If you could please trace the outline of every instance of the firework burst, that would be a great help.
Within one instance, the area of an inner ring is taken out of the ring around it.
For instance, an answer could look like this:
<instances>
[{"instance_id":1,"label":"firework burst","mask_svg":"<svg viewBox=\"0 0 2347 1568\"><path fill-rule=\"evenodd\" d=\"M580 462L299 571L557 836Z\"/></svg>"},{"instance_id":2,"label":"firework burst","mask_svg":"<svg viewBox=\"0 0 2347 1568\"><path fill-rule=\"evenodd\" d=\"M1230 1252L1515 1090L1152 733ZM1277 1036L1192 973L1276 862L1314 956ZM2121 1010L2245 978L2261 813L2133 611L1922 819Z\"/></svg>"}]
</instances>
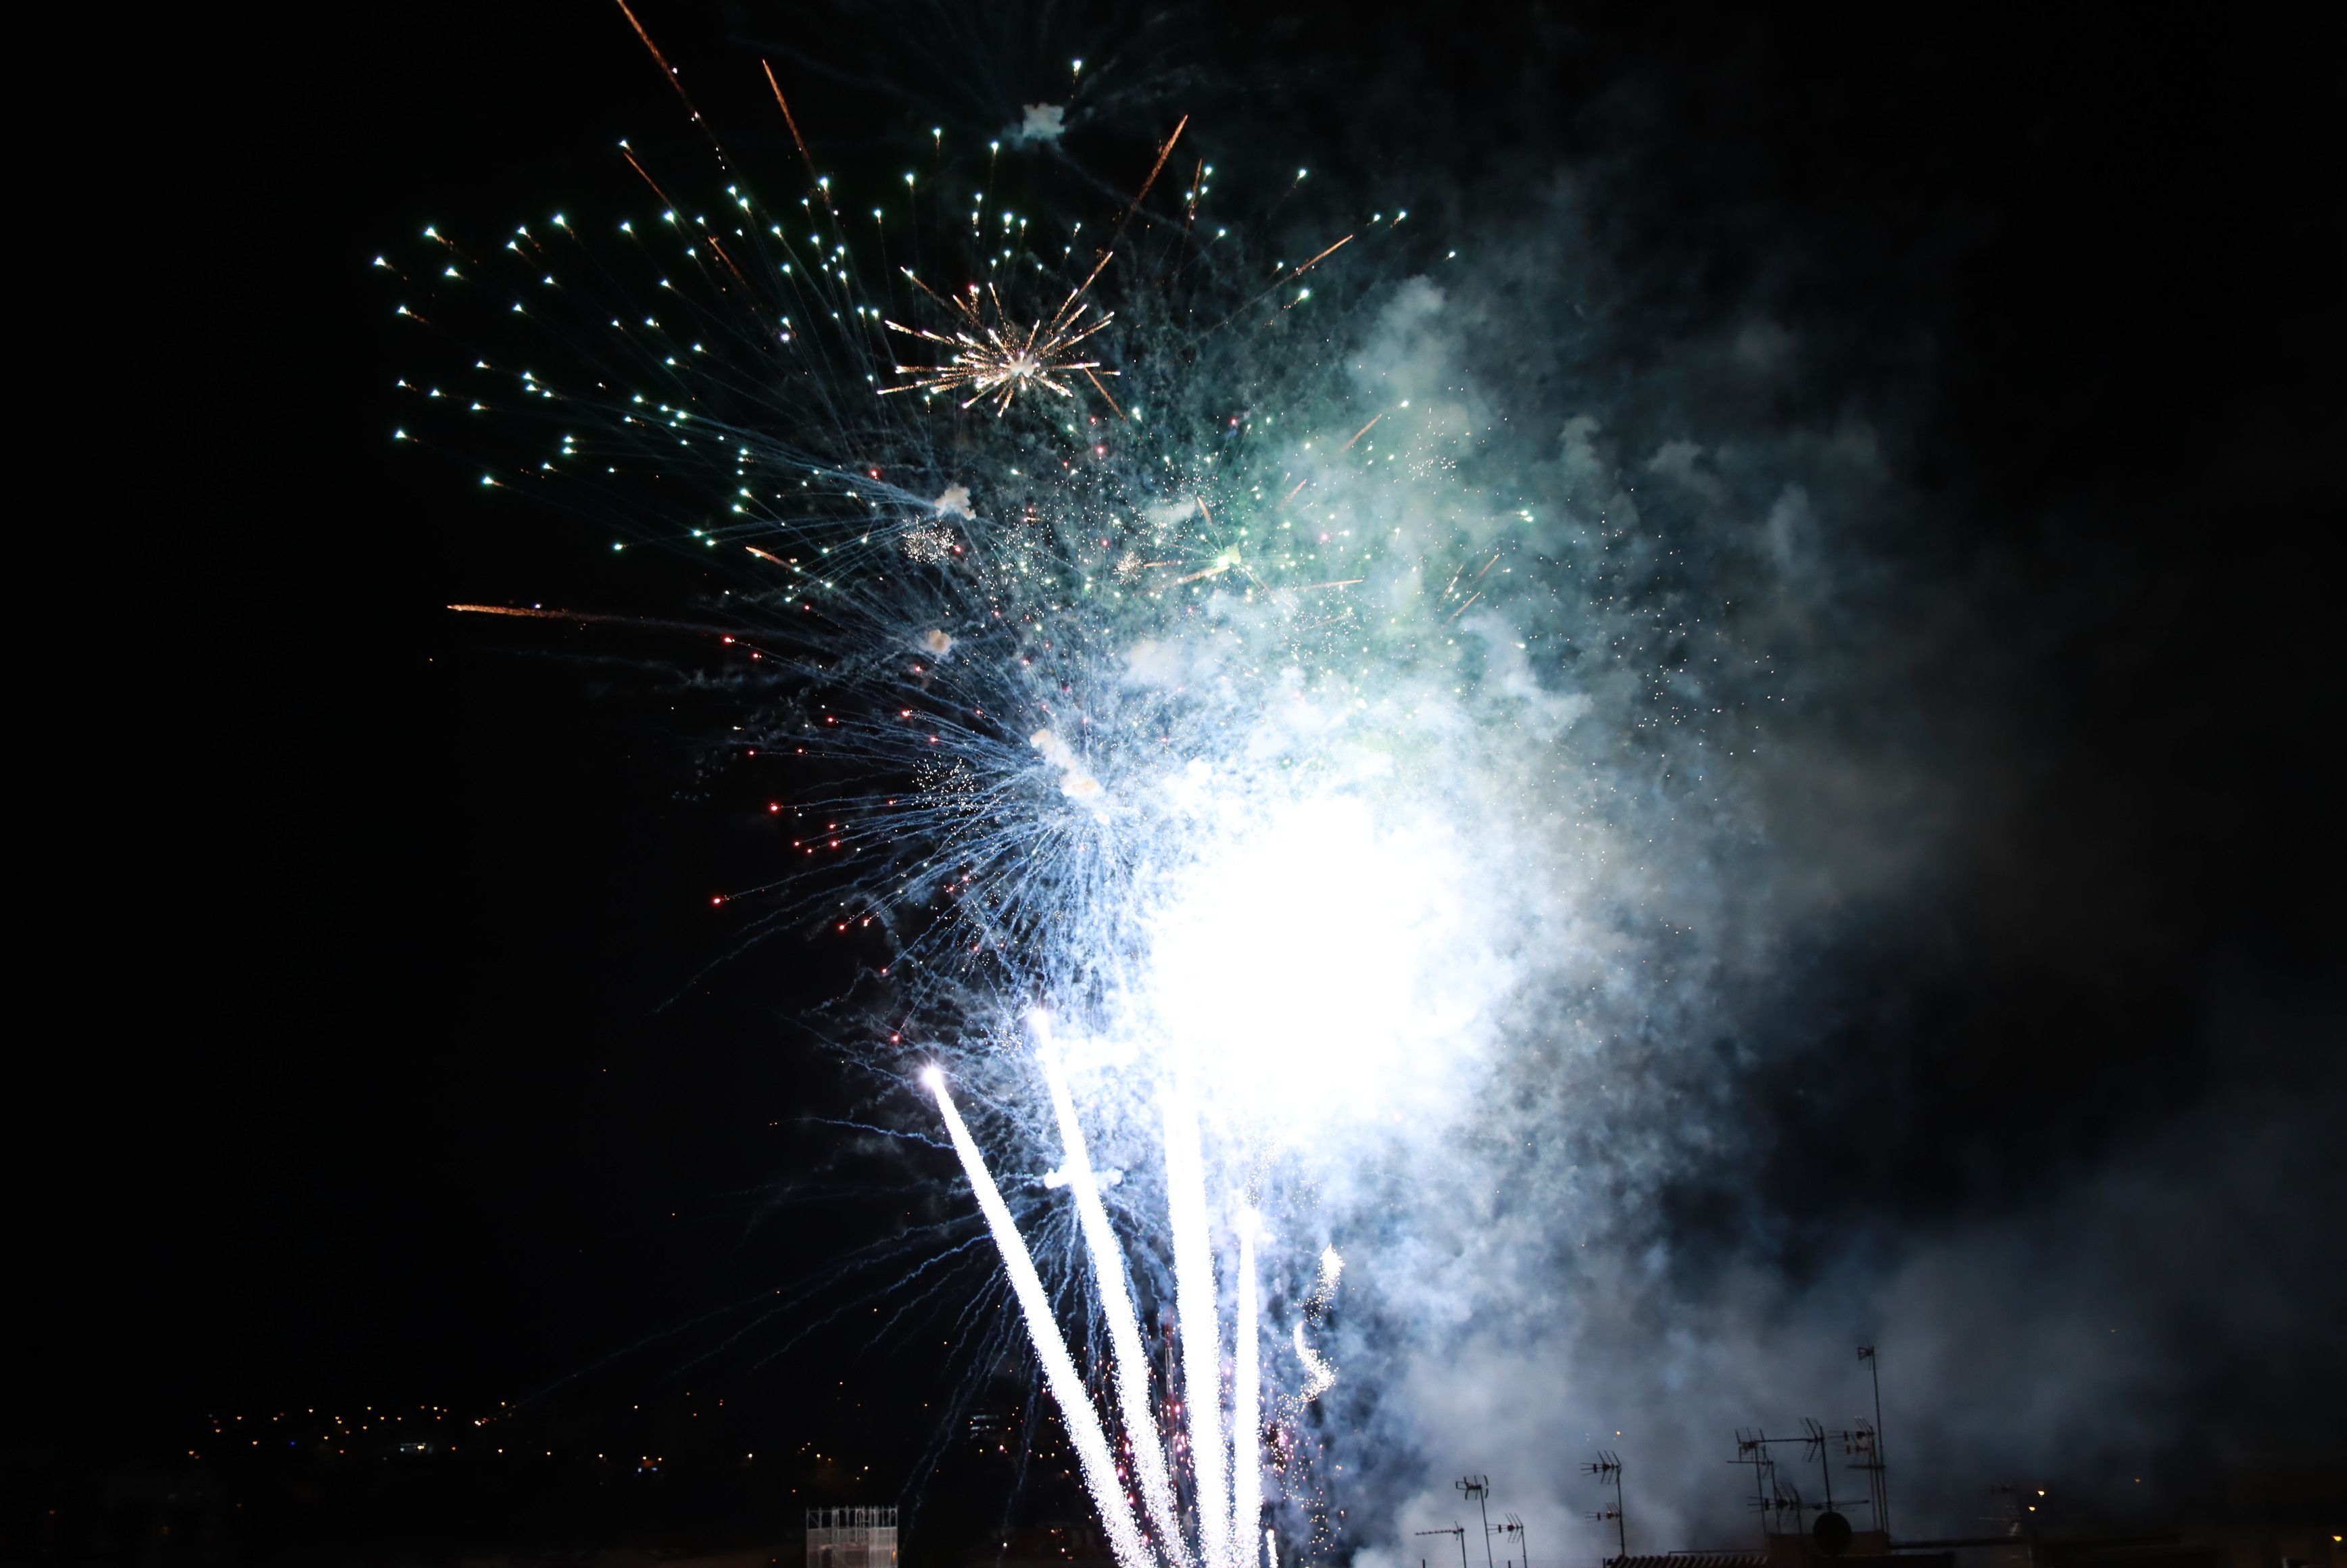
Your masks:
<instances>
[{"instance_id":1,"label":"firework burst","mask_svg":"<svg viewBox=\"0 0 2347 1568\"><path fill-rule=\"evenodd\" d=\"M1304 1175L1250 1118L1223 1061L1168 1036L1194 1024L1160 1006L1153 970L1216 960L1187 868L1234 845L1228 813L1293 794L1244 752L1263 714L1361 712L1328 652L1373 625L1325 561L1391 548L1359 528L1314 528L1299 497L1342 509L1355 449L1309 435L1330 392L1244 333L1186 325L1228 319L1261 291L1235 245L1189 268L1190 293L1168 296L1186 241L1135 237L1068 272L1076 236L948 299L898 268L894 299L871 294L821 187L794 219L736 176L712 215L675 207L614 223L616 250L588 247L565 218L469 249L435 230L425 261L391 262L440 362L403 379L419 416L401 438L486 456L490 487L529 492L614 528L618 550L680 552L732 570L693 619L474 604L462 611L704 633L740 708L732 765L787 757L805 771L772 814L801 870L715 901L750 917L743 944L791 930L877 947L848 1006L866 1021L850 1050L896 1085L942 1061L965 1099L958 1110L931 1083L1011 1289L1001 1325L1034 1348L1124 1568L1242 1568L1263 1532L1266 1409L1283 1458L1274 1509L1307 1508L1317 1495L1308 1459L1326 1363L1286 1360L1287 1325L1264 1326L1307 1286L1310 1253L1258 1261L1260 1209L1286 1215L1280 1238L1329 1239L1291 1196ZM1051 1150L1077 1206L1069 1216L1018 1174L1027 1150ZM1363 765L1307 744L1293 755L1324 794ZM919 1232L857 1266L917 1271L944 1238ZM888 342L908 334L952 351L935 366L897 364ZM1046 1066L1034 1043L1038 999L1069 1019ZM1079 1102L1116 1180L1094 1179L1076 1124ZM1153 1382L1147 1327L1158 1323L1180 1374ZM1084 1361L1116 1394L1111 1409L1090 1409ZM509 433L536 426L545 447L517 462ZM923 308L948 314L951 334L900 324ZM1245 1374L1225 1399L1216 1366L1226 1349ZM1147 403L1119 404L1104 380L1122 374ZM1283 310L1253 330L1292 335L1299 317ZM1307 1067L1274 1082L1320 1098ZM1237 1288L1237 1318L1224 1325L1217 1283ZM1137 359L1200 369L1130 375ZM1224 976L1243 989L1263 982L1245 963ZM1117 310L1094 296L1123 282Z\"/></svg>"},{"instance_id":2,"label":"firework burst","mask_svg":"<svg viewBox=\"0 0 2347 1568\"><path fill-rule=\"evenodd\" d=\"M1080 374L1091 383L1115 415L1122 415L1101 381L1102 361L1078 357L1078 347L1111 324L1113 313L1096 312L1084 295L1112 258L1104 253L1086 282L1072 290L1056 311L1020 328L1009 320L994 285L968 284L962 295L944 301L907 270L904 276L926 295L952 310L961 323L950 336L887 320L883 323L892 332L932 343L952 351L946 364L893 366L896 374L913 378L903 384L881 389L883 395L916 391L971 395L959 405L964 410L989 399L998 416L1007 412L1019 394L1040 388L1071 399L1076 395L1071 379Z\"/></svg>"},{"instance_id":3,"label":"firework burst","mask_svg":"<svg viewBox=\"0 0 2347 1568\"><path fill-rule=\"evenodd\" d=\"M712 900L739 921L737 954L782 934L855 946L860 977L833 1016L839 1047L871 1075L875 1113L928 1148L943 1122L1006 1274L967 1282L973 1297L1003 1307L969 1352L982 1366L1015 1335L1042 1365L1126 1565L1252 1563L1266 1513L1297 1543L1329 1544L1332 1512L1313 1462L1342 1344L1329 1317L1342 1214L1430 1128L1458 1125L1489 1076L1502 1013L1533 970L1522 931L1569 955L1608 940L1585 914L1617 792L1564 743L1604 681L1642 723L1676 725L1706 699L1678 675L1705 633L1700 614L1671 607L1671 570L1624 529L1586 533L1587 600L1635 608L1587 615L1525 536L1554 497L1505 472L1471 477L1481 431L1449 367L1421 374L1398 339L1442 306L1398 211L1337 213L1283 261L1197 219L1213 175L1204 159L1169 212L1145 204L1173 138L1131 202L1102 209L1092 183L1031 223L1001 209L990 156L955 174L1000 242L940 258L966 226L907 176L888 220L973 283L940 295L903 266L865 264L883 214L859 241L792 122L813 186L776 201L730 163L703 207L669 198L693 187L630 150L660 208L611 215L592 244L561 215L473 247L430 230L422 257L383 261L418 338L400 438L459 456L495 491L528 494L590 519L616 551L688 558L707 587L684 611L639 620L692 640L709 664L679 683L725 704L714 771L785 768L769 808L785 870ZM917 1230L855 1259L875 1300L930 1291L969 1230ZM598 611L462 608L596 624ZM931 365L897 361L905 336L945 350ZM1113 233L1110 248L1078 251L1088 217Z\"/></svg>"}]
</instances>

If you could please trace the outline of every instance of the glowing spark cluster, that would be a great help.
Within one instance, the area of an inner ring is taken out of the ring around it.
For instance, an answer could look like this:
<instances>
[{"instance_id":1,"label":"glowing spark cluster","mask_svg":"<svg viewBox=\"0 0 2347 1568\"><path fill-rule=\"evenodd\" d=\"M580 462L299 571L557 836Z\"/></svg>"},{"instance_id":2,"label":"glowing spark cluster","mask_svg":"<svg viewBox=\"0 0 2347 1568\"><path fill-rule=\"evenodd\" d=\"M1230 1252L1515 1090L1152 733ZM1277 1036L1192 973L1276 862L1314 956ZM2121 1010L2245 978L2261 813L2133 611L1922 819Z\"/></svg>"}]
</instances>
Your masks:
<instances>
[{"instance_id":1,"label":"glowing spark cluster","mask_svg":"<svg viewBox=\"0 0 2347 1568\"><path fill-rule=\"evenodd\" d=\"M1322 1317L1332 1303L1342 1272L1343 1259L1333 1245L1325 1248L1321 1255L1318 1282L1313 1294L1305 1305L1304 1316L1293 1326L1292 1337L1296 1356L1307 1373L1307 1381L1296 1396L1300 1403L1315 1400L1336 1385L1337 1370L1309 1344L1306 1337L1307 1325Z\"/></svg>"},{"instance_id":2,"label":"glowing spark cluster","mask_svg":"<svg viewBox=\"0 0 2347 1568\"><path fill-rule=\"evenodd\" d=\"M941 525L912 528L904 537L902 547L907 556L925 565L935 566L943 564L961 550L959 541L952 530Z\"/></svg>"},{"instance_id":3,"label":"glowing spark cluster","mask_svg":"<svg viewBox=\"0 0 2347 1568\"><path fill-rule=\"evenodd\" d=\"M1008 320L993 284L983 287L972 282L964 294L946 302L962 323L948 336L926 328L906 327L890 319L883 323L892 332L936 343L953 352L945 364L893 366L897 374L914 378L907 384L882 389L883 395L917 390L971 395L959 405L965 409L990 398L998 416L1007 411L1020 392L1040 388L1071 399L1076 394L1068 378L1081 373L1119 414L1100 380L1102 361L1077 357L1078 346L1111 324L1112 314L1096 313L1083 295L1112 258L1104 253L1091 277L1073 290L1051 315L1019 328ZM932 299L938 298L908 272L906 276Z\"/></svg>"}]
</instances>

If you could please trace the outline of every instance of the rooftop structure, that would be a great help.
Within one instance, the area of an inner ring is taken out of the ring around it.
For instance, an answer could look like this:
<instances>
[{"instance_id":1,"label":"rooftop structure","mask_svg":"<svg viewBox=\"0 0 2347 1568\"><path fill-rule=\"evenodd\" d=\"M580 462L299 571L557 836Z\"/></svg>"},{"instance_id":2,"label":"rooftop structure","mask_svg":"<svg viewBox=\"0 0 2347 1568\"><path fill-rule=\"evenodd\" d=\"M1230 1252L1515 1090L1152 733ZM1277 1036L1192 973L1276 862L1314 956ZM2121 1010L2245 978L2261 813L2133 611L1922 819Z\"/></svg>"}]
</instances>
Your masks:
<instances>
[{"instance_id":1,"label":"rooftop structure","mask_svg":"<svg viewBox=\"0 0 2347 1568\"><path fill-rule=\"evenodd\" d=\"M897 1509L894 1507L841 1507L837 1508L810 1508L805 1511L805 1568L897 1568Z\"/></svg>"}]
</instances>

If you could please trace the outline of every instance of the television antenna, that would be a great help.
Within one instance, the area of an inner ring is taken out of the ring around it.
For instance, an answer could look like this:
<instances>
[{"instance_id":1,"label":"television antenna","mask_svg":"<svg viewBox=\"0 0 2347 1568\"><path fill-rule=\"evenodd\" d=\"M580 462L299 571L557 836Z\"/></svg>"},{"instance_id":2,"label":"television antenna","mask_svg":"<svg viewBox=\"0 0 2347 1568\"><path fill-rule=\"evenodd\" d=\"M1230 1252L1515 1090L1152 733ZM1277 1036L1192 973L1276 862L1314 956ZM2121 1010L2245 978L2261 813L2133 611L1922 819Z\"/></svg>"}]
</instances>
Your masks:
<instances>
[{"instance_id":1,"label":"television antenna","mask_svg":"<svg viewBox=\"0 0 2347 1568\"><path fill-rule=\"evenodd\" d=\"M1487 1568L1495 1568L1490 1544L1491 1528L1489 1524L1487 1502L1489 1490L1488 1476L1478 1474L1465 1477L1455 1482L1455 1488L1466 1497L1477 1501L1483 1526L1487 1558Z\"/></svg>"},{"instance_id":2,"label":"television antenna","mask_svg":"<svg viewBox=\"0 0 2347 1568\"><path fill-rule=\"evenodd\" d=\"M1836 1509L1831 1493L1829 1457L1829 1444L1839 1440L1848 1452L1857 1434L1848 1431L1829 1433L1817 1420L1803 1418L1805 1457L1819 1462L1823 1485L1824 1504L1812 1526L1812 1538L1818 1552L1827 1556L1839 1556L1849 1548L1853 1532L1847 1517Z\"/></svg>"},{"instance_id":3,"label":"television antenna","mask_svg":"<svg viewBox=\"0 0 2347 1568\"><path fill-rule=\"evenodd\" d=\"M1462 1525L1456 1524L1449 1529L1419 1531L1414 1532L1417 1536L1451 1535L1456 1537L1461 1555L1462 1568L1467 1568L1467 1558L1464 1542L1465 1532Z\"/></svg>"},{"instance_id":4,"label":"television antenna","mask_svg":"<svg viewBox=\"0 0 2347 1568\"><path fill-rule=\"evenodd\" d=\"M1776 1462L1769 1450L1773 1444L1809 1441L1807 1437L1769 1438L1762 1429L1737 1429L1737 1457L1730 1462L1751 1465L1754 1471L1756 1491L1751 1506L1764 1516L1764 1533L1783 1534L1782 1515L1789 1511L1793 1516L1792 1533L1800 1532L1802 1512L1809 1507L1796 1487L1782 1482L1777 1474Z\"/></svg>"},{"instance_id":5,"label":"television antenna","mask_svg":"<svg viewBox=\"0 0 2347 1568\"><path fill-rule=\"evenodd\" d=\"M1884 1522L1887 1507L1879 1433L1874 1426L1862 1419L1852 1430L1829 1434L1840 1441L1847 1461L1846 1468L1868 1472L1870 1491L1869 1503L1876 1527L1888 1535L1888 1526Z\"/></svg>"},{"instance_id":6,"label":"television antenna","mask_svg":"<svg viewBox=\"0 0 2347 1568\"><path fill-rule=\"evenodd\" d=\"M1617 1524L1617 1542L1621 1559L1628 1556L1626 1542L1626 1523L1622 1493L1623 1464L1617 1454L1610 1450L1602 1450L1594 1460L1583 1466L1583 1472L1598 1476L1602 1484L1611 1484L1614 1491L1614 1503L1613 1509L1593 1512L1588 1517L1594 1522L1603 1522L1610 1520Z\"/></svg>"},{"instance_id":7,"label":"television antenna","mask_svg":"<svg viewBox=\"0 0 2347 1568\"><path fill-rule=\"evenodd\" d=\"M1515 1548L1523 1568L1531 1568L1525 1528L1520 1517L1512 1513L1503 1515L1503 1523L1492 1529L1492 1533L1514 1538Z\"/></svg>"},{"instance_id":8,"label":"television antenna","mask_svg":"<svg viewBox=\"0 0 2347 1568\"><path fill-rule=\"evenodd\" d=\"M1887 1463L1882 1439L1883 1426L1880 1389L1879 1360L1876 1346L1869 1343L1857 1346L1857 1358L1868 1366L1871 1380L1874 1401L1874 1422L1869 1434L1870 1451L1867 1461L1860 1467L1870 1470L1876 1522L1887 1538L1891 1530L1887 1484Z\"/></svg>"},{"instance_id":9,"label":"television antenna","mask_svg":"<svg viewBox=\"0 0 2347 1568\"><path fill-rule=\"evenodd\" d=\"M1817 1420L1804 1417L1802 1420L1805 1460L1813 1460L1820 1464L1823 1483L1824 1511L1829 1514L1835 1512L1831 1492L1828 1449L1829 1435Z\"/></svg>"}]
</instances>

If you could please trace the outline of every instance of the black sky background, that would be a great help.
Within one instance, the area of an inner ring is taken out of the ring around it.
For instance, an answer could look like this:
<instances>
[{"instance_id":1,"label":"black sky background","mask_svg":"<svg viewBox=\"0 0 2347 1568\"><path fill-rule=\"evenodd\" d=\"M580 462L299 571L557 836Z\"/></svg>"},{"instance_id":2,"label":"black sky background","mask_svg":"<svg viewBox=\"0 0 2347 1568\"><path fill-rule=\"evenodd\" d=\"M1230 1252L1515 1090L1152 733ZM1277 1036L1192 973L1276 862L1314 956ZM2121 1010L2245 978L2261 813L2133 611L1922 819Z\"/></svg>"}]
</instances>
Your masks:
<instances>
[{"instance_id":1,"label":"black sky background","mask_svg":"<svg viewBox=\"0 0 2347 1568\"><path fill-rule=\"evenodd\" d=\"M81 43L87 80L138 129L53 237L69 256L128 245L137 263L98 262L108 354L78 426L94 489L51 517L77 542L32 597L76 605L28 677L73 736L18 757L50 784L21 855L70 867L34 905L15 1123L24 1285L35 1301L17 1424L90 1455L169 1451L203 1411L434 1399L470 1409L519 1398L836 1248L886 1198L770 1206L769 1194L833 1173L837 1143L806 1123L846 1093L794 1018L835 977L788 948L690 989L729 930L707 905L765 850L731 795L689 799L690 718L650 711L590 638L456 621L450 600L641 603L586 529L482 497L464 475L393 451L391 318L366 261L427 220L489 227L612 181L615 139L684 145L675 108L615 8L416 5L305 20L243 15ZM2050 1162L2087 1164L2164 1116L2243 1088L2337 1094L2337 867L2340 169L2336 45L2280 12L1839 21L1555 6L1542 11L1202 13L1168 51L1167 87L1363 184L1451 170L1466 213L1527 172L1572 162L1608 192L1614 253L1642 258L1659 312L1765 292L1911 399L1916 486L1947 529L1947 559L2010 613L1999 664L2025 671L2010 802L1944 911L1960 944L1891 930L1813 956L1847 1024L1799 1047L1808 1081L1836 1081L1838 1048L1913 1040L1900 1128L1866 1202L1895 1215L1995 1207ZM1868 1105L1763 1087L1752 1114L1778 1131L1779 1168L1737 1199L1792 1238L1843 1224L1813 1153ZM696 85L745 68L740 38L799 26L841 39L842 16L652 5L641 13ZM883 141L897 111L816 84L799 106L810 138L850 162ZM682 1357L655 1346L600 1374L613 1398L668 1386ZM801 1360L753 1385L779 1430L830 1366ZM880 1396L918 1401L925 1368L865 1368ZM1679 1219L1695 1232L1747 1225L1704 1189ZM1030 85L1002 82L1006 124Z\"/></svg>"}]
</instances>

